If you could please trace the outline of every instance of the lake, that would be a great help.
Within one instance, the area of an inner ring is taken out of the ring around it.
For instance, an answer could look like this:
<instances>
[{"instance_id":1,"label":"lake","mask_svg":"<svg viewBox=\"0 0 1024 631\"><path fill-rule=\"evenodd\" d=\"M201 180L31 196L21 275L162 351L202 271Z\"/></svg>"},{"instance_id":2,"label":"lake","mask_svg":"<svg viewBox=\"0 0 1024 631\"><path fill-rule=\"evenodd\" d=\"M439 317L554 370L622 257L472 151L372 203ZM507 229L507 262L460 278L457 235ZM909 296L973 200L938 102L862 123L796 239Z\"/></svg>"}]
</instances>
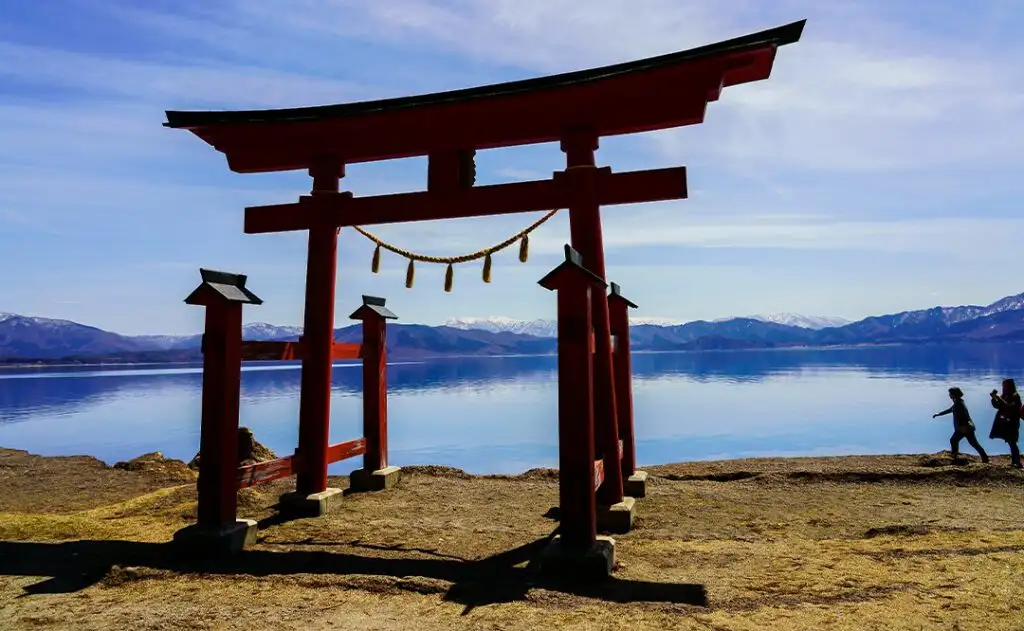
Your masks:
<instances>
[{"instance_id":1,"label":"lake","mask_svg":"<svg viewBox=\"0 0 1024 631\"><path fill-rule=\"evenodd\" d=\"M945 389L954 384L963 388L983 445L994 454L1008 453L1006 443L986 439L993 415L987 395L1005 377L1024 378L1024 344L884 347L854 349L635 354L633 359L635 423L639 464L762 456L922 453L948 449L952 418L931 419L931 414L950 405ZM533 467L557 467L557 361L555 357L485 357L396 362L389 366L389 439L391 464L444 464L475 473L517 473ZM153 367L0 368L0 446L46 455L92 455L110 464L153 451L187 461L199 450L201 369L199 365ZM297 365L246 365L242 379L241 424L252 428L258 440L282 456L293 451L297 441L299 371ZM332 443L361 436L361 373L358 365L339 364L333 372ZM359 459L332 464L331 474L346 474L359 466Z\"/></svg>"}]
</instances>

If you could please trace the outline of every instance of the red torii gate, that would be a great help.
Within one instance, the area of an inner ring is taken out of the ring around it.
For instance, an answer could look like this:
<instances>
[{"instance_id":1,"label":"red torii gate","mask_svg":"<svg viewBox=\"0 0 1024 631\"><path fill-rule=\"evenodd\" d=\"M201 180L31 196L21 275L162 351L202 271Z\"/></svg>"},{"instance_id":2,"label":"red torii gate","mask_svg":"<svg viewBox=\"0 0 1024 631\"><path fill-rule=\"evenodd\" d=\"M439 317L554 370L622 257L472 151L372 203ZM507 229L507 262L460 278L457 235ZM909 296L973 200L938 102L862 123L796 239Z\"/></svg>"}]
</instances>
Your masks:
<instances>
[{"instance_id":1,"label":"red torii gate","mask_svg":"<svg viewBox=\"0 0 1024 631\"><path fill-rule=\"evenodd\" d=\"M684 167L620 173L595 165L599 137L673 128L702 123L708 103L717 100L725 87L769 78L778 47L799 41L805 21L799 22L686 51L583 71L443 93L348 104L260 111L167 112L167 127L187 129L226 155L229 167L240 174L306 169L313 180L311 193L294 203L245 208L245 233L252 234L304 230L309 231L304 322L306 351L302 361L299 451L316 460L297 481L297 493L313 495L326 491L326 457L318 456L329 415L338 231L341 227L492 215L569 208L572 245L585 268L604 283L606 276L599 207L686 198L686 172ZM605 473L595 501L609 511L623 507L623 478L632 474L633 456L619 457L619 416L630 413L616 398L632 397L628 386L616 383L608 297L604 290L592 293L590 312L593 328L593 404L595 442ZM475 187L473 159L477 150L557 141L566 155L566 169L548 180ZM346 164L428 156L427 190L419 192L360 197L339 190Z\"/></svg>"}]
</instances>

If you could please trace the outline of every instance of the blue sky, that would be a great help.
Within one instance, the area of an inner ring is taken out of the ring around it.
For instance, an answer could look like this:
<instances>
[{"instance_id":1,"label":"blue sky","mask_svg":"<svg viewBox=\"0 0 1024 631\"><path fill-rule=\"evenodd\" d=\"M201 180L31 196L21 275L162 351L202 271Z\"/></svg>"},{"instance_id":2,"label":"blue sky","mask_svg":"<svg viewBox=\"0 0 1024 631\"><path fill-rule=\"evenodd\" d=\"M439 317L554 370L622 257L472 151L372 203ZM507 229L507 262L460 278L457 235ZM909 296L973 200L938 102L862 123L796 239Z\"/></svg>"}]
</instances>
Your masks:
<instances>
[{"instance_id":1,"label":"blue sky","mask_svg":"<svg viewBox=\"0 0 1024 631\"><path fill-rule=\"evenodd\" d=\"M51 0L0 4L0 311L66 318L126 333L188 333L201 329L202 311L181 302L198 281L199 265L246 273L265 305L247 310L247 321L301 323L305 254L305 234L243 235L243 206L293 201L310 187L305 173L242 175L230 173L222 156L190 133L161 127L165 109L236 109L300 106L415 94L542 75L676 51L807 17L803 41L780 50L771 80L727 89L699 127L604 140L597 161L619 171L687 165L692 198L679 202L608 208L604 212L607 271L642 308L635 314L686 320L779 311L854 317L942 304L985 303L1024 289L1018 274L1024 255L1024 176L1024 43L1014 37L1024 26L1024 2L1000 1L956 3L722 0L447 0L223 0L185 1ZM368 294L384 295L404 322L436 323L457 316L553 317L554 299L535 282L557 263L569 230L564 212L534 233L529 263L519 264L514 248L495 257L492 284L481 283L479 263L456 267L454 293L443 293L443 266L418 265L415 288L404 289L404 260L385 254L380 275L369 273L372 245L353 231L342 231L338 281L338 323ZM397 244L431 254L460 254L498 241L538 218L530 215L379 227L378 233ZM555 144L480 153L478 170L483 183L548 177L565 159ZM425 159L350 166L344 185L359 195L423 188Z\"/></svg>"}]
</instances>

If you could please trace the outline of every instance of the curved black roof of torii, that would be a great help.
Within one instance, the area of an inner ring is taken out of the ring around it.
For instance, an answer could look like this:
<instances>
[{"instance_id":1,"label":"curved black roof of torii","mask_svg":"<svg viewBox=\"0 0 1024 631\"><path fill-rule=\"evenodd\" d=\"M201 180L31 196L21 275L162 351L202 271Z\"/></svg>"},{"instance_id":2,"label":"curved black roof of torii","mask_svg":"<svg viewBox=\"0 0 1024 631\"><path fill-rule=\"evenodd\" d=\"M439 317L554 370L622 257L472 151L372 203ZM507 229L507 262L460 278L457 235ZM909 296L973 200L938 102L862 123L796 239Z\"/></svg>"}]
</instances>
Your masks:
<instances>
[{"instance_id":1,"label":"curved black roof of torii","mask_svg":"<svg viewBox=\"0 0 1024 631\"><path fill-rule=\"evenodd\" d=\"M535 78L423 95L332 105L277 109L230 111L166 111L167 121L164 126L172 128L191 128L242 124L308 122L388 112L532 92L570 86L651 69L677 65L768 46L783 46L800 40L806 20L801 20L786 25L683 51L607 66Z\"/></svg>"}]
</instances>

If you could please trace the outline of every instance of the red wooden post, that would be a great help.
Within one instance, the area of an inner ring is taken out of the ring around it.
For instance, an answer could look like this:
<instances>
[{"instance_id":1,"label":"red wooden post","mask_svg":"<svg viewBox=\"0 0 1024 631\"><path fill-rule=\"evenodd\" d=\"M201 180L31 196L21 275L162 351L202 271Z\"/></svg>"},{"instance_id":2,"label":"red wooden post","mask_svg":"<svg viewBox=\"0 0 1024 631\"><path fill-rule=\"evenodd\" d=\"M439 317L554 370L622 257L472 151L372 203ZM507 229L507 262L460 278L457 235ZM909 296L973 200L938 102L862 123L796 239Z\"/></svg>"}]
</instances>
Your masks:
<instances>
[{"instance_id":1,"label":"red wooden post","mask_svg":"<svg viewBox=\"0 0 1024 631\"><path fill-rule=\"evenodd\" d=\"M313 179L312 195L315 203L311 211L315 214L313 226L309 229L303 337L305 342L302 363L299 421L299 442L297 450L304 466L297 473L296 487L298 496L307 496L324 492L327 488L327 479L332 373L332 355L337 255L338 229L326 221L326 209L331 197L338 195L340 178L344 176L344 166L336 162L326 161L308 170Z\"/></svg>"},{"instance_id":2,"label":"red wooden post","mask_svg":"<svg viewBox=\"0 0 1024 631\"><path fill-rule=\"evenodd\" d=\"M386 321L382 318L367 317L363 322L363 433L367 448L364 457L364 468L368 471L376 471L387 467L387 391L386 358Z\"/></svg>"},{"instance_id":3,"label":"red wooden post","mask_svg":"<svg viewBox=\"0 0 1024 631\"><path fill-rule=\"evenodd\" d=\"M237 515L238 464L237 456L238 438L243 304L262 304L261 300L245 288L246 276L200 269L203 283L186 298L186 304L205 306L205 330L202 343L203 366L202 413L200 448L200 469L198 481L198 524L201 529L218 530L233 525Z\"/></svg>"},{"instance_id":4,"label":"red wooden post","mask_svg":"<svg viewBox=\"0 0 1024 631\"><path fill-rule=\"evenodd\" d=\"M559 452L559 483L562 547L582 553L591 549L596 541L595 455L594 438L594 396L593 359L590 348L591 302L595 287L603 292L604 282L581 266L581 256L567 245L565 249L567 260L538 282L547 289L557 291L558 316Z\"/></svg>"},{"instance_id":5,"label":"red wooden post","mask_svg":"<svg viewBox=\"0 0 1024 631\"><path fill-rule=\"evenodd\" d=\"M371 296L363 296L363 306L352 314L350 318L362 320L363 338L362 352L363 370L363 434L366 441L366 452L364 456L364 468L368 473L388 468L387 422L386 323L388 319L397 319L397 316L385 307L385 299Z\"/></svg>"},{"instance_id":6,"label":"red wooden post","mask_svg":"<svg viewBox=\"0 0 1024 631\"><path fill-rule=\"evenodd\" d=\"M611 330L615 340L614 360L617 412L620 439L622 443L622 454L621 467L623 479L626 480L634 475L636 466L633 409L631 359L628 312L629 308L634 308L638 306L622 296L619 285L613 282L610 286L611 290L608 298ZM626 491L630 485L625 483Z\"/></svg>"},{"instance_id":7,"label":"red wooden post","mask_svg":"<svg viewBox=\"0 0 1024 631\"><path fill-rule=\"evenodd\" d=\"M566 155L567 167L565 172L556 174L556 179L562 180L569 189L569 206L572 247L581 254L583 267L605 281L605 267L601 221L596 182L598 171L595 165L594 153L598 146L598 135L590 130L580 131L573 130L564 136L561 146ZM592 293L592 318L595 341L593 361L595 436L599 456L604 459L605 480L598 492L598 503L605 508L623 502L623 480L618 453L619 432L617 422L616 390L613 368L608 302L605 292Z\"/></svg>"},{"instance_id":8,"label":"red wooden post","mask_svg":"<svg viewBox=\"0 0 1024 631\"><path fill-rule=\"evenodd\" d=\"M390 486L396 481L399 471L397 467L390 467L388 462L386 321L390 319L397 319L396 315L385 307L385 298L363 295L363 305L349 317L362 320L363 336L362 352L363 370L363 433L366 445L363 468L351 476L352 489L360 490L381 490Z\"/></svg>"}]
</instances>

